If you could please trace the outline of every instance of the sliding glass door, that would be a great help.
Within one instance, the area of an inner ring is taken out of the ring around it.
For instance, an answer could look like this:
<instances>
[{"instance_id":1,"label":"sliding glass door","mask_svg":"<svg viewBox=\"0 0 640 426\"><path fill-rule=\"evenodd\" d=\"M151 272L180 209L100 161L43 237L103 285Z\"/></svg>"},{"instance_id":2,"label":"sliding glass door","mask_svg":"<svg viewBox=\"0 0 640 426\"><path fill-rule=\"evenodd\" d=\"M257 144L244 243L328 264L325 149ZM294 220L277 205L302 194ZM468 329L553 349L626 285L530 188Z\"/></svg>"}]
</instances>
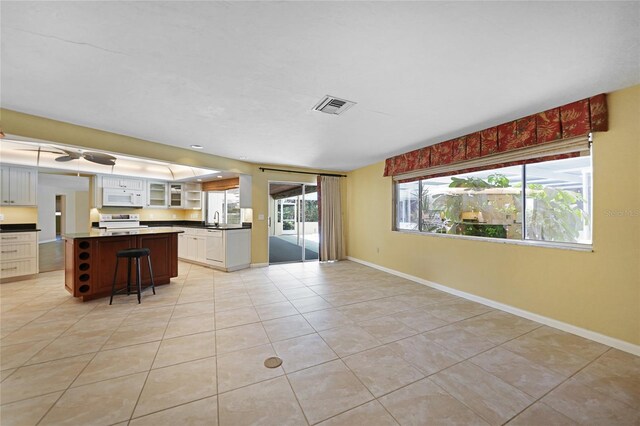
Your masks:
<instances>
[{"instance_id":1,"label":"sliding glass door","mask_svg":"<svg viewBox=\"0 0 640 426\"><path fill-rule=\"evenodd\" d=\"M300 262L318 259L318 216L317 189L316 185L288 183L270 183L269 194L269 264L281 263Z\"/></svg>"}]
</instances>

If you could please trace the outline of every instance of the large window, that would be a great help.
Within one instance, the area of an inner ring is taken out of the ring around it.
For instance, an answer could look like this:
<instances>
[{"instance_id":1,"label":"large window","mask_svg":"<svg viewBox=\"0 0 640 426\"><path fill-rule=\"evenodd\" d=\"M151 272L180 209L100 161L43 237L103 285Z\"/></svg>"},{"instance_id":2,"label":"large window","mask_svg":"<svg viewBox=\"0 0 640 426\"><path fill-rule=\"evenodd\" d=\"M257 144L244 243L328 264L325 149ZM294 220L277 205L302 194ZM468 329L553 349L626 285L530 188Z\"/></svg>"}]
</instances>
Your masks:
<instances>
[{"instance_id":1,"label":"large window","mask_svg":"<svg viewBox=\"0 0 640 426\"><path fill-rule=\"evenodd\" d=\"M478 172L422 180L396 184L395 226L397 230L412 230L421 232L516 240L526 240L565 243L591 244L591 178L592 170L590 157L586 156L525 165L500 168Z\"/></svg>"},{"instance_id":2,"label":"large window","mask_svg":"<svg viewBox=\"0 0 640 426\"><path fill-rule=\"evenodd\" d=\"M207 208L206 223L213 223L217 222L225 224L241 224L241 214L239 200L239 189L231 189L223 191L207 191Z\"/></svg>"}]
</instances>

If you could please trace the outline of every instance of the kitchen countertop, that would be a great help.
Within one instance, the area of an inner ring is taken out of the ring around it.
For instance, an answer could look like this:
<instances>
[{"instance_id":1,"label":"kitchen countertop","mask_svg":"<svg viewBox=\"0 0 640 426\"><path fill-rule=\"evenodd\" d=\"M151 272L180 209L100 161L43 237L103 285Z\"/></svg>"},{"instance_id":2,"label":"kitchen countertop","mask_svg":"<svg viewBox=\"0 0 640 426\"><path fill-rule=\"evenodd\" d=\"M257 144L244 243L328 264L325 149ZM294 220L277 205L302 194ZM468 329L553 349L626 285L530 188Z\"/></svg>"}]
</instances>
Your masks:
<instances>
[{"instance_id":1,"label":"kitchen countertop","mask_svg":"<svg viewBox=\"0 0 640 426\"><path fill-rule=\"evenodd\" d=\"M215 226L209 225L210 226L202 225L174 225L173 228L192 228L196 229L219 230L232 230L251 229L251 226L235 225L228 225L224 224L219 226Z\"/></svg>"},{"instance_id":2,"label":"kitchen countertop","mask_svg":"<svg viewBox=\"0 0 640 426\"><path fill-rule=\"evenodd\" d=\"M177 227L186 228L209 229L231 230L236 229L251 229L252 227L251 223L244 223L241 225L233 225L221 224L218 228L211 225L207 225L202 221L170 220L168 221L140 221L140 225L155 229L159 227ZM93 222L91 227L98 228L99 224L98 222Z\"/></svg>"},{"instance_id":3,"label":"kitchen countertop","mask_svg":"<svg viewBox=\"0 0 640 426\"><path fill-rule=\"evenodd\" d=\"M175 233L183 233L183 231L170 227L152 227L148 228L124 229L117 229L111 230L94 228L89 231L90 232L62 234L63 239L71 240L81 238L90 238L113 237L121 236L142 235L156 234Z\"/></svg>"},{"instance_id":4,"label":"kitchen countertop","mask_svg":"<svg viewBox=\"0 0 640 426\"><path fill-rule=\"evenodd\" d=\"M5 233L26 232L37 232L42 230L36 228L36 223L24 223L22 224L8 224L0 225L0 233Z\"/></svg>"}]
</instances>

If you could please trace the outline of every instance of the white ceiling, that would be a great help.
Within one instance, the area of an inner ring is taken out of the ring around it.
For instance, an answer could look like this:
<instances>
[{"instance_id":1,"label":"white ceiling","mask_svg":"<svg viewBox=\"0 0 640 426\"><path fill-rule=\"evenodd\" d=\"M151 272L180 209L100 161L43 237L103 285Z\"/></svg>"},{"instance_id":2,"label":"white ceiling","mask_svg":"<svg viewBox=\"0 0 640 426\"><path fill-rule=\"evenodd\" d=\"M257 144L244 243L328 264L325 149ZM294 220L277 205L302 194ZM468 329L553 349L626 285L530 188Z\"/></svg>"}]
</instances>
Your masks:
<instances>
[{"instance_id":1,"label":"white ceiling","mask_svg":"<svg viewBox=\"0 0 640 426\"><path fill-rule=\"evenodd\" d=\"M208 153L260 163L282 164L338 170L350 170L413 149L586 97L640 83L640 4L636 2L154 2L2 2L1 24L2 52L2 107L177 146L203 145ZM358 102L352 109L337 117L310 110L326 94Z\"/></svg>"}]
</instances>

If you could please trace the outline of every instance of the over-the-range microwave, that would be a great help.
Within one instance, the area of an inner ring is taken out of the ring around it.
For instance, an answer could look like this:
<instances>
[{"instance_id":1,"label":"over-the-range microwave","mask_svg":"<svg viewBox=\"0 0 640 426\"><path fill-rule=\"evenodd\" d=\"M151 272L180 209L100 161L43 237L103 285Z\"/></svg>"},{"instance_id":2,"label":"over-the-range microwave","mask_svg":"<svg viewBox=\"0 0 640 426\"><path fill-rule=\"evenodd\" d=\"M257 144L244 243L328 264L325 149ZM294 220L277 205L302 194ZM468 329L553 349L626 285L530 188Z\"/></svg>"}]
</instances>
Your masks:
<instances>
[{"instance_id":1,"label":"over-the-range microwave","mask_svg":"<svg viewBox=\"0 0 640 426\"><path fill-rule=\"evenodd\" d=\"M144 193L140 190L125 189L107 188L103 188L103 206L133 207L144 207Z\"/></svg>"}]
</instances>

